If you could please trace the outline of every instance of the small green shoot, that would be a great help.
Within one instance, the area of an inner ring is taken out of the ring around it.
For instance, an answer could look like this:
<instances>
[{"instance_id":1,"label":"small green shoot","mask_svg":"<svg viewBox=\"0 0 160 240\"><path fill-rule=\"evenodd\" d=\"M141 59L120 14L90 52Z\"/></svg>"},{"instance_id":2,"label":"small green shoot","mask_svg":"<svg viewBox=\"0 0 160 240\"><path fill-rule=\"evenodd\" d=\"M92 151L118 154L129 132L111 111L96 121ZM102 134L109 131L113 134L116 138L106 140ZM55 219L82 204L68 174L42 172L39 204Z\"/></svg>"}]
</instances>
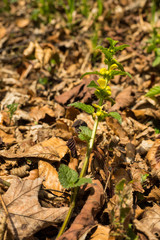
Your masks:
<instances>
[{"instance_id":1,"label":"small green shoot","mask_svg":"<svg viewBox=\"0 0 160 240\"><path fill-rule=\"evenodd\" d=\"M44 86L48 84L48 78L44 77L45 78L40 78L38 82Z\"/></svg>"},{"instance_id":2,"label":"small green shoot","mask_svg":"<svg viewBox=\"0 0 160 240\"><path fill-rule=\"evenodd\" d=\"M131 188L128 186L132 183L130 181L126 186L126 180L124 179L122 179L116 184L115 189L115 194L117 195L117 199L116 204L113 208L110 213L112 226L113 230L111 233L111 235L119 237L123 239L130 240L137 240L138 238L133 231L132 226L133 225L129 223L127 227L126 222L126 221L130 213L131 205L128 203L130 203L129 198L133 197L132 196L132 191L129 190L133 188Z\"/></svg>"},{"instance_id":3,"label":"small green shoot","mask_svg":"<svg viewBox=\"0 0 160 240\"><path fill-rule=\"evenodd\" d=\"M160 28L155 26L156 20L156 9L158 12L159 6L159 1L155 0L152 0L151 15L151 22L152 28L151 37L152 38L148 39L146 49L147 47L147 53L149 53L154 52L155 56L155 58L152 64L153 67L155 67L159 65L160 63Z\"/></svg>"},{"instance_id":4,"label":"small green shoot","mask_svg":"<svg viewBox=\"0 0 160 240\"><path fill-rule=\"evenodd\" d=\"M12 118L14 114L17 109L18 105L18 103L14 103L7 105L10 121L11 124Z\"/></svg>"},{"instance_id":5,"label":"small green shoot","mask_svg":"<svg viewBox=\"0 0 160 240\"><path fill-rule=\"evenodd\" d=\"M80 185L86 183L90 182L91 180L84 178L86 174L88 166L90 155L92 151L93 147L95 141L97 128L100 121L104 121L106 117L112 117L116 119L121 123L121 116L116 112L106 112L104 109L107 101L114 105L114 101L111 97L111 89L109 85L110 81L117 75L127 75L131 77L129 73L125 71L121 63L120 63L113 57L117 52L122 50L129 45L125 45L115 46L119 42L107 37L107 39L110 45L109 48L105 48L102 46L98 46L97 49L104 53L105 57L104 63L108 66L105 68L103 68L98 71L88 72L82 75L81 78L87 75L94 74L99 76L99 78L96 82L92 81L90 83L87 87L92 88L96 91L94 93L97 98L97 104L88 105L84 103L78 102L73 103L68 106L73 106L91 115L94 121L94 125L92 130L85 126L81 126L80 128L79 138L87 143L87 150L85 159L79 177L78 173L70 169L65 165L60 166L59 175L59 179L62 185L66 188L71 188L72 191L70 208L65 220L61 228L57 238L62 235L70 219L72 213L74 209L79 188ZM116 188L116 191L122 192L125 182L121 182Z\"/></svg>"}]
</instances>

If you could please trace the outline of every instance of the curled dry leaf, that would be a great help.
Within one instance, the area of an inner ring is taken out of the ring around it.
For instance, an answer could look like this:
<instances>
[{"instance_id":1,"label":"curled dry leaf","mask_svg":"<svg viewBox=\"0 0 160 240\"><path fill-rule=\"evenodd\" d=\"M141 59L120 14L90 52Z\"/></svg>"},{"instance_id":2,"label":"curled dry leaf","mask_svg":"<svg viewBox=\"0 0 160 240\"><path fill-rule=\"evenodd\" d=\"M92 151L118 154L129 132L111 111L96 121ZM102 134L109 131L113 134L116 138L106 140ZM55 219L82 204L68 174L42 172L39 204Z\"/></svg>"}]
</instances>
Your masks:
<instances>
[{"instance_id":1,"label":"curled dry leaf","mask_svg":"<svg viewBox=\"0 0 160 240\"><path fill-rule=\"evenodd\" d=\"M96 224L95 223L94 217L95 218L97 214L103 206L104 202L104 193L103 188L99 180L95 180L94 179L93 184L88 184L86 190L90 190L90 194L86 202L81 211L74 221L71 226L62 236L57 239L60 240L68 240L72 239L73 240L77 240L89 229Z\"/></svg>"},{"instance_id":2,"label":"curled dry leaf","mask_svg":"<svg viewBox=\"0 0 160 240\"><path fill-rule=\"evenodd\" d=\"M44 52L40 45L39 45L37 41L35 43L35 57L41 64L42 66L43 64Z\"/></svg>"},{"instance_id":3,"label":"curled dry leaf","mask_svg":"<svg viewBox=\"0 0 160 240\"><path fill-rule=\"evenodd\" d=\"M47 65L50 60L52 56L53 52L54 51L50 48L45 48L44 51L44 62L43 63L45 67L46 63Z\"/></svg>"},{"instance_id":4,"label":"curled dry leaf","mask_svg":"<svg viewBox=\"0 0 160 240\"><path fill-rule=\"evenodd\" d=\"M39 176L44 179L43 184L46 188L52 191L53 193L54 194L58 196L62 195L62 187L59 181L58 174L57 170L49 163L44 161L39 161L38 166L39 172Z\"/></svg>"},{"instance_id":5,"label":"curled dry leaf","mask_svg":"<svg viewBox=\"0 0 160 240\"><path fill-rule=\"evenodd\" d=\"M159 207L156 203L153 207L149 208L147 208L144 212L141 220L140 221L141 225L142 224L144 230L145 228L148 232L149 233L153 236L155 236L155 239L157 239L156 236L160 236L160 205ZM145 231L144 233L147 235ZM151 239L153 238L148 238Z\"/></svg>"},{"instance_id":6,"label":"curled dry leaf","mask_svg":"<svg viewBox=\"0 0 160 240\"><path fill-rule=\"evenodd\" d=\"M39 177L39 173L38 169L34 169L29 172L29 176L24 179L27 179L33 180Z\"/></svg>"},{"instance_id":7,"label":"curled dry leaf","mask_svg":"<svg viewBox=\"0 0 160 240\"><path fill-rule=\"evenodd\" d=\"M29 172L27 171L30 169L29 165L23 165L23 166L16 168L12 168L10 172L11 175L15 175L20 177L24 177L24 176L28 175Z\"/></svg>"},{"instance_id":8,"label":"curled dry leaf","mask_svg":"<svg viewBox=\"0 0 160 240\"><path fill-rule=\"evenodd\" d=\"M35 46L35 45L32 41L28 44L30 45L24 50L23 55L27 57L28 56L29 56L33 53Z\"/></svg>"},{"instance_id":9,"label":"curled dry leaf","mask_svg":"<svg viewBox=\"0 0 160 240\"><path fill-rule=\"evenodd\" d=\"M39 178L32 180L22 180L17 177L12 183L8 190L2 197L8 211L9 215L7 221L7 226L10 231L15 239L21 240L25 238L28 238L38 231L45 227L62 222L64 219L68 210L68 207L54 208L42 208L38 200L38 192L41 186L43 179ZM3 216L4 212L1 208L1 216Z\"/></svg>"},{"instance_id":10,"label":"curled dry leaf","mask_svg":"<svg viewBox=\"0 0 160 240\"><path fill-rule=\"evenodd\" d=\"M156 140L155 142L148 152L146 156L146 159L149 164L151 168L151 173L153 176L158 178L159 180L160 178L160 135Z\"/></svg>"}]
</instances>

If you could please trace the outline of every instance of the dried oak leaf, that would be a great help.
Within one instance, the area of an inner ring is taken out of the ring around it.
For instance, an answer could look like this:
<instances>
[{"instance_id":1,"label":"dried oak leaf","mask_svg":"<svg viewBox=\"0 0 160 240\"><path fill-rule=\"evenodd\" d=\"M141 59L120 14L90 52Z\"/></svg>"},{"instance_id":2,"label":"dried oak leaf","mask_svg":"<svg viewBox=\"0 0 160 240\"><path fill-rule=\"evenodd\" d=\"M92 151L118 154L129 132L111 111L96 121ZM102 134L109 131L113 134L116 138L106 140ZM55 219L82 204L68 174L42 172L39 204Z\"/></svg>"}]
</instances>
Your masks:
<instances>
[{"instance_id":1,"label":"dried oak leaf","mask_svg":"<svg viewBox=\"0 0 160 240\"><path fill-rule=\"evenodd\" d=\"M38 192L41 186L43 179L37 178L34 180L22 180L17 177L12 183L8 190L3 196L3 200L7 208L9 215L7 221L7 226L15 238L16 239L20 239L28 238L41 229L54 223L55 224L62 222L64 219L68 210L68 207L54 208L46 208L42 207L38 201ZM1 209L2 213L5 212Z\"/></svg>"},{"instance_id":2,"label":"dried oak leaf","mask_svg":"<svg viewBox=\"0 0 160 240\"><path fill-rule=\"evenodd\" d=\"M31 147L26 151L25 152L19 151L16 152L18 153L14 153L9 150L4 150L0 151L0 156L1 156L8 159L25 158L23 157L34 158L39 158L45 160L56 161L60 161L60 159L64 157L69 151L68 147L66 146L66 142L59 138L53 137L49 139L39 143Z\"/></svg>"},{"instance_id":3,"label":"dried oak leaf","mask_svg":"<svg viewBox=\"0 0 160 240\"><path fill-rule=\"evenodd\" d=\"M82 102L87 102L89 98L90 99L91 99L93 94L95 90L92 88L87 88L87 85L93 80L94 82L97 78L93 75L92 77L92 75L87 78L87 76L83 81L82 79L82 83L79 84L73 88L69 91L67 91L58 96L55 96L55 99L58 103L63 104L68 104L66 103L77 101L77 99L80 100L82 100Z\"/></svg>"},{"instance_id":4,"label":"dried oak leaf","mask_svg":"<svg viewBox=\"0 0 160 240\"><path fill-rule=\"evenodd\" d=\"M160 179L160 135L156 140L155 142L148 152L146 156L146 159L149 164L151 168L151 173L153 177L158 177L156 178Z\"/></svg>"},{"instance_id":5,"label":"dried oak leaf","mask_svg":"<svg viewBox=\"0 0 160 240\"><path fill-rule=\"evenodd\" d=\"M94 179L93 184L89 185L91 184L86 185L88 186L86 190L90 190L90 194L86 202L81 211L74 221L71 226L62 236L57 239L59 240L68 240L72 239L73 240L77 240L89 229L96 224L94 219L95 217L102 207L104 202L104 193L103 188L99 180L95 180Z\"/></svg>"}]
</instances>

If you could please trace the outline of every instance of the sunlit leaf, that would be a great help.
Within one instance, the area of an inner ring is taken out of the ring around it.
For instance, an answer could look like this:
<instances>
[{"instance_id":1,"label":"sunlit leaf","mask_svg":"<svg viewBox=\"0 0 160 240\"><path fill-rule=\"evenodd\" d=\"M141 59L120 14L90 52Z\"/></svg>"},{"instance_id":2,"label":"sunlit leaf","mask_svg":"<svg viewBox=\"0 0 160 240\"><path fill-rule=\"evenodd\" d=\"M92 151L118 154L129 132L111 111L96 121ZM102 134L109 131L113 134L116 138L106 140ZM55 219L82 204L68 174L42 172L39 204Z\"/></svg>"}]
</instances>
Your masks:
<instances>
[{"instance_id":1,"label":"sunlit leaf","mask_svg":"<svg viewBox=\"0 0 160 240\"><path fill-rule=\"evenodd\" d=\"M79 102L74 102L76 103L72 103L67 106L72 106L76 108L78 108L88 113L89 114L95 113L94 112L94 108L92 106Z\"/></svg>"}]
</instances>

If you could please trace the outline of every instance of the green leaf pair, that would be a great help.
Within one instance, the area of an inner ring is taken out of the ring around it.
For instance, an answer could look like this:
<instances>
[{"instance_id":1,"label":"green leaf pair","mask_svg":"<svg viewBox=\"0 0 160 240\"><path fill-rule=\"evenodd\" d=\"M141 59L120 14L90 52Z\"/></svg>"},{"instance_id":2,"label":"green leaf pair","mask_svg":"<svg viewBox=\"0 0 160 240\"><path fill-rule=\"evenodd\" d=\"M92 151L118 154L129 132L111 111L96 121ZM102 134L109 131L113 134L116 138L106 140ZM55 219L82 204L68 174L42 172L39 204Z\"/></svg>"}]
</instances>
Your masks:
<instances>
[{"instance_id":1,"label":"green leaf pair","mask_svg":"<svg viewBox=\"0 0 160 240\"><path fill-rule=\"evenodd\" d=\"M58 174L59 180L62 186L67 189L72 188L78 187L87 183L92 183L92 180L89 178L79 178L78 173L74 170L70 168L66 165L65 164L61 164L59 168L59 170Z\"/></svg>"}]
</instances>

